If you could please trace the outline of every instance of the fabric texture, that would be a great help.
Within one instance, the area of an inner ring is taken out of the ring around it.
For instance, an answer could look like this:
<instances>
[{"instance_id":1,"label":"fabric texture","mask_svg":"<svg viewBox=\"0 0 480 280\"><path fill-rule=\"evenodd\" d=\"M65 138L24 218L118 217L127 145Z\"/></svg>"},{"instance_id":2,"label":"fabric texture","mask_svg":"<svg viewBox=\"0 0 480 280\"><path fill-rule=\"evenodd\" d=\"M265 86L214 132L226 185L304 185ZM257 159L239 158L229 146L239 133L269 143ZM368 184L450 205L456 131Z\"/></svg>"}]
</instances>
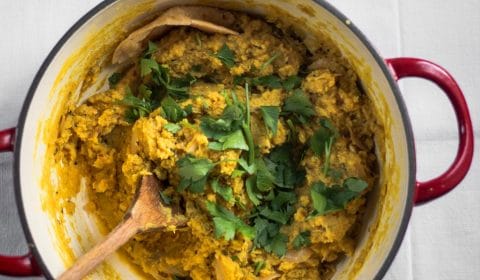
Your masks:
<instances>
[{"instance_id":1,"label":"fabric texture","mask_svg":"<svg viewBox=\"0 0 480 280\"><path fill-rule=\"evenodd\" d=\"M479 80L480 66L480 0L445 0L440 3L436 0L330 0L332 4L349 17L369 38L384 57L412 56L432 60L448 69L457 80L463 90L470 107L477 142L479 138L480 108ZM474 160L469 175L456 189L438 200L415 208L402 246L384 279L391 280L435 279L440 280L480 279L480 186L480 169L477 146ZM58 40L76 20L97 4L100 0L41 0L0 1L0 62L0 128L14 127L29 86L42 62ZM418 179L423 180L433 178L445 170L454 158L458 141L458 134L454 114L446 97L432 83L410 78L400 83L413 125L416 140ZM27 247L15 205L12 174L13 158L12 154L0 154L0 252L10 254L26 253ZM0 280L12 278L0 276Z\"/></svg>"}]
</instances>

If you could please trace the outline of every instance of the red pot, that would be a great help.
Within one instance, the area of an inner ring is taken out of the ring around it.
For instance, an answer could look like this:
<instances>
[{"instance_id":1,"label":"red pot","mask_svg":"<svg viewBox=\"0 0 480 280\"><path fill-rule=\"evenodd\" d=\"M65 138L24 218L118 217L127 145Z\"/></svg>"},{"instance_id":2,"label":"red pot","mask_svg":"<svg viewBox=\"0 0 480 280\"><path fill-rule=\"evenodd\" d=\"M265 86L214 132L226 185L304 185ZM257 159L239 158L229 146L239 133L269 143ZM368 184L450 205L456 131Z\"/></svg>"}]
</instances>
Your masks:
<instances>
[{"instance_id":1,"label":"red pot","mask_svg":"<svg viewBox=\"0 0 480 280\"><path fill-rule=\"evenodd\" d=\"M208 1L218 6L262 14L271 13L273 8L283 11L285 18L292 17L299 32L307 37L320 29L335 41L344 54L349 58L380 115L386 130L385 157L381 158L381 180L370 201L371 212L355 253L339 264L335 279L381 279L390 265L400 245L408 224L413 205L430 201L450 191L458 185L467 174L472 160L474 141L472 126L468 108L461 90L451 75L443 68L429 61L413 58L382 59L361 32L344 16L325 1L251 1L248 6L242 1L220 1ZM14 177L16 197L24 230L32 253L18 257L0 256L0 274L16 276L32 276L43 275L50 279L60 274L67 266L59 246L59 239L52 229L55 219L43 211L41 206L44 196L38 177L44 172L43 163L48 155L43 144L37 135L54 134L52 128L38 123L54 113L60 97L54 94L56 81L74 79L62 69L72 70L76 65L64 66L67 60L80 46L84 45L88 34L93 30L97 32L110 28L108 24L114 23L115 29L121 26L129 28L128 24L142 14L155 13L160 9L179 3L175 1L159 0L151 5L135 0L107 0L98 5L78 21L60 40L45 61L36 76L29 91L22 110L17 128L0 131L0 150L6 152L14 151L15 157ZM425 182L416 181L414 142L409 118L400 92L397 85L397 80L409 77L419 77L433 82L439 86L448 97L455 111L460 139L456 158L448 170L438 177ZM117 270L120 277L128 280L136 276L117 260L110 260L110 264ZM76 256L82 252L78 245L88 246L75 235L67 232L72 241L69 245ZM78 217L67 217L73 224L82 227L84 222ZM96 43L108 45L115 39L103 38ZM197 3L202 1L182 1L182 3ZM124 20L114 21L124 16ZM98 272L98 276L102 277L102 272ZM82 233L89 234L88 230Z\"/></svg>"}]
</instances>

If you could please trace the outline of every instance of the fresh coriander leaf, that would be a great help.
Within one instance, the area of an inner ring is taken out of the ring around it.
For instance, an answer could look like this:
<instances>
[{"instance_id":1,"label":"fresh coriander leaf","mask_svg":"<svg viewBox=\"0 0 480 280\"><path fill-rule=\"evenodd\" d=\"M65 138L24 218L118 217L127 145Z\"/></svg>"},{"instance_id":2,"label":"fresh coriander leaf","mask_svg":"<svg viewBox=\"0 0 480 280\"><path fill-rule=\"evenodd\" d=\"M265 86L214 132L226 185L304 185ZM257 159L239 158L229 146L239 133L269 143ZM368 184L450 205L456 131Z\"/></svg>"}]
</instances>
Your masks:
<instances>
[{"instance_id":1,"label":"fresh coriander leaf","mask_svg":"<svg viewBox=\"0 0 480 280\"><path fill-rule=\"evenodd\" d=\"M249 239L253 239L255 236L255 229L245 224L242 220L227 209L212 202L206 201L206 207L209 213L213 218L214 223L215 227L215 234L217 238L222 237L222 236L227 240L232 240L234 237L236 232L240 232L245 238Z\"/></svg>"},{"instance_id":2,"label":"fresh coriander leaf","mask_svg":"<svg viewBox=\"0 0 480 280\"><path fill-rule=\"evenodd\" d=\"M168 123L164 125L164 128L171 133L174 134L180 130L181 128L181 126L177 124L173 123Z\"/></svg>"},{"instance_id":3,"label":"fresh coriander leaf","mask_svg":"<svg viewBox=\"0 0 480 280\"><path fill-rule=\"evenodd\" d=\"M316 211L317 213L321 215L325 213L326 212L327 204L327 200L325 196L319 192L312 188L311 191L311 196L313 207Z\"/></svg>"},{"instance_id":4,"label":"fresh coriander leaf","mask_svg":"<svg viewBox=\"0 0 480 280\"><path fill-rule=\"evenodd\" d=\"M299 87L301 85L302 79L299 77L295 75L291 76L290 76L285 80L283 82L283 87L284 87L286 91L290 91L294 89Z\"/></svg>"},{"instance_id":5,"label":"fresh coriander leaf","mask_svg":"<svg viewBox=\"0 0 480 280\"><path fill-rule=\"evenodd\" d=\"M189 96L189 87L194 84L197 80L197 79L190 74L187 74L185 77L181 78L171 78L170 82L167 87L166 85L167 94L175 98L176 99L187 99Z\"/></svg>"},{"instance_id":6,"label":"fresh coriander leaf","mask_svg":"<svg viewBox=\"0 0 480 280\"><path fill-rule=\"evenodd\" d=\"M281 257L285 255L287 250L287 244L288 238L285 234L279 233L274 238L271 243L266 249L268 248L268 249L279 257Z\"/></svg>"},{"instance_id":7,"label":"fresh coriander leaf","mask_svg":"<svg viewBox=\"0 0 480 280\"><path fill-rule=\"evenodd\" d=\"M146 85L142 84L138 87L138 97L143 99L150 100L151 100L152 94L152 92Z\"/></svg>"},{"instance_id":8,"label":"fresh coriander leaf","mask_svg":"<svg viewBox=\"0 0 480 280\"><path fill-rule=\"evenodd\" d=\"M310 140L310 146L315 155L320 156L324 156L324 163L323 174L327 175L329 168L330 159L331 151L332 147L337 136L337 132L335 128L331 122L327 119L321 119L320 122L321 126L313 135Z\"/></svg>"},{"instance_id":9,"label":"fresh coriander leaf","mask_svg":"<svg viewBox=\"0 0 480 280\"><path fill-rule=\"evenodd\" d=\"M171 122L176 123L188 116L188 112L180 107L176 101L172 98L172 97L168 96L162 100L161 106L163 110L166 119Z\"/></svg>"},{"instance_id":10,"label":"fresh coriander leaf","mask_svg":"<svg viewBox=\"0 0 480 280\"><path fill-rule=\"evenodd\" d=\"M249 165L247 161L243 158L239 158L241 159L238 159L238 163L249 175L253 175L256 171L256 164Z\"/></svg>"},{"instance_id":11,"label":"fresh coriander leaf","mask_svg":"<svg viewBox=\"0 0 480 280\"><path fill-rule=\"evenodd\" d=\"M281 79L278 76L274 75L269 75L267 76L259 77L252 79L252 85L257 86L265 86L270 88L277 89L282 87Z\"/></svg>"},{"instance_id":12,"label":"fresh coriander leaf","mask_svg":"<svg viewBox=\"0 0 480 280\"><path fill-rule=\"evenodd\" d=\"M353 177L345 179L342 186L336 185L328 187L322 182L317 182L312 185L311 192L311 196L313 204L313 208L315 209L314 214L321 215L344 209L349 202L359 196L363 190L367 188L368 184L363 180Z\"/></svg>"},{"instance_id":13,"label":"fresh coriander leaf","mask_svg":"<svg viewBox=\"0 0 480 280\"><path fill-rule=\"evenodd\" d=\"M265 125L270 132L275 136L276 135L279 116L280 114L280 108L277 106L262 106L260 109Z\"/></svg>"},{"instance_id":14,"label":"fresh coriander leaf","mask_svg":"<svg viewBox=\"0 0 480 280\"><path fill-rule=\"evenodd\" d=\"M212 191L217 194L221 196L224 200L230 203L234 202L235 200L233 195L233 191L231 187L221 185L218 180L213 180L211 183Z\"/></svg>"},{"instance_id":15,"label":"fresh coriander leaf","mask_svg":"<svg viewBox=\"0 0 480 280\"><path fill-rule=\"evenodd\" d=\"M171 204L171 201L172 199L162 191L159 192L161 198L165 205L167 205L167 206Z\"/></svg>"},{"instance_id":16,"label":"fresh coriander leaf","mask_svg":"<svg viewBox=\"0 0 480 280\"><path fill-rule=\"evenodd\" d=\"M138 118L147 116L151 112L153 111L154 107L150 100L145 99L141 99L133 95L131 89L127 87L126 90L126 94L123 99L118 102L121 105L125 106L130 107L126 112L125 119L131 123L135 122Z\"/></svg>"},{"instance_id":17,"label":"fresh coriander leaf","mask_svg":"<svg viewBox=\"0 0 480 280\"><path fill-rule=\"evenodd\" d=\"M198 159L188 155L177 161L178 171L180 178L180 182L177 189L179 192L184 190L188 188L191 192L198 193L203 192L209 172L213 169L214 165L210 160L206 159Z\"/></svg>"},{"instance_id":18,"label":"fresh coriander leaf","mask_svg":"<svg viewBox=\"0 0 480 280\"><path fill-rule=\"evenodd\" d=\"M288 189L292 189L297 186L302 184L305 178L305 170L299 167L302 151L295 148L293 144L287 143L281 146L274 148L265 160L266 164L271 171L274 176L275 180L275 184L279 187Z\"/></svg>"},{"instance_id":19,"label":"fresh coriander leaf","mask_svg":"<svg viewBox=\"0 0 480 280\"><path fill-rule=\"evenodd\" d=\"M123 78L123 74L118 72L114 72L116 73L111 74L108 79L109 85L110 88L114 88L121 80Z\"/></svg>"},{"instance_id":20,"label":"fresh coriander leaf","mask_svg":"<svg viewBox=\"0 0 480 280\"><path fill-rule=\"evenodd\" d=\"M235 149L244 150L248 151L249 147L246 142L243 134L241 130L236 130L236 131L232 133L218 138L218 142L210 142L208 147L213 150L222 151L229 149Z\"/></svg>"},{"instance_id":21,"label":"fresh coriander leaf","mask_svg":"<svg viewBox=\"0 0 480 280\"><path fill-rule=\"evenodd\" d=\"M256 206L260 205L261 202L257 196L256 192L255 191L255 180L256 180L255 176L251 176L247 178L245 183L247 195L252 203L252 204Z\"/></svg>"},{"instance_id":22,"label":"fresh coriander leaf","mask_svg":"<svg viewBox=\"0 0 480 280\"><path fill-rule=\"evenodd\" d=\"M140 73L141 77L144 77L152 73L152 71L160 72L160 67L158 63L153 59L148 58L144 58L140 59Z\"/></svg>"},{"instance_id":23,"label":"fresh coriander leaf","mask_svg":"<svg viewBox=\"0 0 480 280\"><path fill-rule=\"evenodd\" d=\"M266 207L259 212L259 214L265 218L275 222L279 223L283 225L287 224L289 217L284 213L283 213L280 211L271 210L270 208Z\"/></svg>"},{"instance_id":24,"label":"fresh coriander leaf","mask_svg":"<svg viewBox=\"0 0 480 280\"><path fill-rule=\"evenodd\" d=\"M259 191L264 192L269 191L273 186L274 181L275 183L275 178L268 169L263 159L259 158L258 158L255 163L256 163L256 187Z\"/></svg>"},{"instance_id":25,"label":"fresh coriander leaf","mask_svg":"<svg viewBox=\"0 0 480 280\"><path fill-rule=\"evenodd\" d=\"M293 245L294 249L298 250L303 247L309 246L311 243L310 237L311 235L310 231L303 231L297 235L293 241Z\"/></svg>"},{"instance_id":26,"label":"fresh coriander leaf","mask_svg":"<svg viewBox=\"0 0 480 280\"><path fill-rule=\"evenodd\" d=\"M146 58L150 57L153 54L157 51L158 51L158 48L156 44L150 41L149 40L147 50L145 51L144 56Z\"/></svg>"},{"instance_id":27,"label":"fresh coriander leaf","mask_svg":"<svg viewBox=\"0 0 480 280\"><path fill-rule=\"evenodd\" d=\"M226 67L231 68L235 66L235 55L233 51L224 43L224 45L220 48L218 52L213 55L220 60Z\"/></svg>"},{"instance_id":28,"label":"fresh coriander leaf","mask_svg":"<svg viewBox=\"0 0 480 280\"><path fill-rule=\"evenodd\" d=\"M236 169L232 172L231 177L233 178L242 177L245 173L245 171Z\"/></svg>"},{"instance_id":29,"label":"fresh coriander leaf","mask_svg":"<svg viewBox=\"0 0 480 280\"><path fill-rule=\"evenodd\" d=\"M265 261L257 261L259 262L255 262L254 267L255 265L254 274L255 275L257 276L264 267L265 269L266 264Z\"/></svg>"},{"instance_id":30,"label":"fresh coriander leaf","mask_svg":"<svg viewBox=\"0 0 480 280\"><path fill-rule=\"evenodd\" d=\"M266 62L262 64L259 70L260 72L264 70L267 66L271 64L277 59L279 55L278 53L274 53Z\"/></svg>"},{"instance_id":31,"label":"fresh coriander leaf","mask_svg":"<svg viewBox=\"0 0 480 280\"><path fill-rule=\"evenodd\" d=\"M272 209L277 210L288 210L288 205L294 205L297 201L297 196L295 192L289 191L278 191L276 195L271 201L270 205ZM287 214L288 214L288 211L283 211Z\"/></svg>"},{"instance_id":32,"label":"fresh coriander leaf","mask_svg":"<svg viewBox=\"0 0 480 280\"><path fill-rule=\"evenodd\" d=\"M312 104L307 96L300 89L296 89L290 96L288 96L284 103L283 111L287 113L291 113L302 123L306 123L310 117L315 116L315 111Z\"/></svg>"},{"instance_id":33,"label":"fresh coriander leaf","mask_svg":"<svg viewBox=\"0 0 480 280\"><path fill-rule=\"evenodd\" d=\"M344 182L344 186L350 191L359 193L366 189L368 187L368 183L363 180L360 179L355 177L349 177L351 178L347 178Z\"/></svg>"},{"instance_id":34,"label":"fresh coriander leaf","mask_svg":"<svg viewBox=\"0 0 480 280\"><path fill-rule=\"evenodd\" d=\"M236 104L234 105L230 105L225 108L223 113L220 118L216 119L209 117L202 117L200 127L203 133L209 138L217 140L234 132L240 128L242 124L244 117L244 112L242 107Z\"/></svg>"}]
</instances>

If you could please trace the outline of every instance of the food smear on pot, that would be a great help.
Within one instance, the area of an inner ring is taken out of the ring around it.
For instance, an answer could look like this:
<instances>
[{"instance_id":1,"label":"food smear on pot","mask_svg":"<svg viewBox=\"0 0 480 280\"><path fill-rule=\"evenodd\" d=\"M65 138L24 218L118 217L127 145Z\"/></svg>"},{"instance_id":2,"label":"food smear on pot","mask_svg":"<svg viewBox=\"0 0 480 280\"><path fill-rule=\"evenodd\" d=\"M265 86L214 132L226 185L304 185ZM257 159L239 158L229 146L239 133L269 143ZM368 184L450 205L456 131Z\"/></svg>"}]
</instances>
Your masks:
<instances>
[{"instance_id":1,"label":"food smear on pot","mask_svg":"<svg viewBox=\"0 0 480 280\"><path fill-rule=\"evenodd\" d=\"M159 37L151 36L140 42L143 51L131 60L132 64L108 77L109 89L95 94L79 106L63 115L55 156L59 168L74 165L77 171L69 174L84 178L88 193L88 202L85 209L96 216L107 229L113 229L127 212L142 176L152 174L161 181L163 188L160 195L164 204L182 211L188 219L187 227L167 232L158 231L139 234L122 248L122 252L145 273L156 279L330 279L338 261L354 252L367 201L367 194L375 185L379 176L373 136L382 129L377 120L370 101L360 88L357 76L348 62L337 49L325 42L313 54L287 26L241 13L221 11L235 20L227 27L239 34L226 34L207 32L191 26L172 26Z\"/></svg>"}]
</instances>

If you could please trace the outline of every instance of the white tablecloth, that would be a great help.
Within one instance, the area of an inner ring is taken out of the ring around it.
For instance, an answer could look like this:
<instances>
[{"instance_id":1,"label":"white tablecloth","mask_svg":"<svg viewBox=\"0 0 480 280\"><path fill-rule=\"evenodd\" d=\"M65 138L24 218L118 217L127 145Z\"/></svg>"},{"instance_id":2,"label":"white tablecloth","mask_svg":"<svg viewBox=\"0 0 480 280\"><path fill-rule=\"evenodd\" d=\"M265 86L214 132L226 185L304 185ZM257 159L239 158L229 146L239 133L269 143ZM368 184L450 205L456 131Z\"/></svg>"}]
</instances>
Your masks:
<instances>
[{"instance_id":1,"label":"white tablecloth","mask_svg":"<svg viewBox=\"0 0 480 280\"><path fill-rule=\"evenodd\" d=\"M470 108L476 131L476 140L479 141L480 87L480 0L362 0L331 0L330 2L351 18L375 45L384 57L415 56L430 59L442 65L450 71L463 89ZM480 279L480 170L477 147L476 154L470 174L457 189L434 202L415 208L407 233L400 250L385 279L391 280L434 279L444 280L469 279ZM0 129L15 126L25 96L34 75L49 51L69 27L81 16L101 0L36 0L10 1L2 0L0 6ZM400 82L413 124L416 140L419 179L429 179L446 169L454 157L457 143L457 130L453 112L447 100L436 87L427 82L419 80L409 80ZM12 154L0 154L0 253L26 253L26 246L14 200L12 177Z\"/></svg>"}]
</instances>

